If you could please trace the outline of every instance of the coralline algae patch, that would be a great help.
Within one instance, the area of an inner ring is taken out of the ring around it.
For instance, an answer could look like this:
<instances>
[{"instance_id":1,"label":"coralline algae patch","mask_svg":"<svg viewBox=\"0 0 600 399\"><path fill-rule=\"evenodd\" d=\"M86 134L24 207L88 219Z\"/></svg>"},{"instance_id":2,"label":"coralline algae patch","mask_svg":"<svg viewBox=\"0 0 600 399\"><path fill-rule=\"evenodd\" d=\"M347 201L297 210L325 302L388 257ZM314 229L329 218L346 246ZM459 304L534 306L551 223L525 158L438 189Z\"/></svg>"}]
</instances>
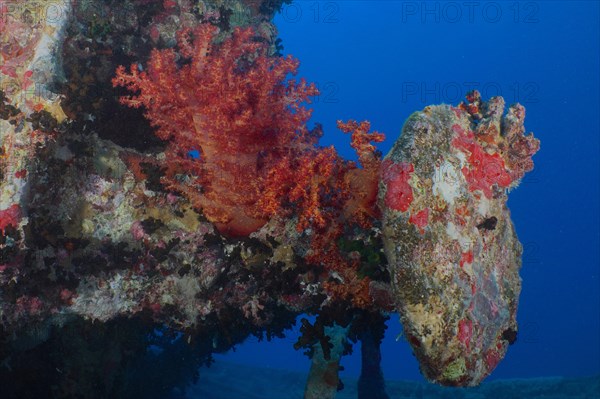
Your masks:
<instances>
[{"instance_id":1,"label":"coralline algae patch","mask_svg":"<svg viewBox=\"0 0 600 399\"><path fill-rule=\"evenodd\" d=\"M429 107L412 115L404 126L401 137L382 163L379 203L383 213L383 229L385 248L393 278L394 290L405 333L421 365L422 372L429 380L446 385L470 386L479 384L497 365L517 335L516 313L521 284L519 274L522 248L516 236L506 204L508 188L515 187L520 177L533 166L529 158L539 147L539 142L531 135L523 137L522 117L517 125L509 120L523 107L513 105L502 121L504 101L497 97L486 103L481 103L478 93L470 94L469 103L456 108L445 105ZM526 150L520 152L510 146L511 142L525 143ZM511 170L509 165L526 165L526 170Z\"/></svg>"}]
</instances>

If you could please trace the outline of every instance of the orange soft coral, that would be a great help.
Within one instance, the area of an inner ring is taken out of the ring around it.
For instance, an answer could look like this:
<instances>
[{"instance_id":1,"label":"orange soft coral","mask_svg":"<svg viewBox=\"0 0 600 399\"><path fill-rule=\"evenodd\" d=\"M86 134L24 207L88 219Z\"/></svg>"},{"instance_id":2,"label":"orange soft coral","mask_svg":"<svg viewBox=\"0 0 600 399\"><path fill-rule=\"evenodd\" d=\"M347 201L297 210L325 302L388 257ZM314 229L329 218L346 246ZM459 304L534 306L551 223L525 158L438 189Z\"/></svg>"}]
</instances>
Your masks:
<instances>
[{"instance_id":1,"label":"orange soft coral","mask_svg":"<svg viewBox=\"0 0 600 399\"><path fill-rule=\"evenodd\" d=\"M287 80L287 75L296 72L298 62L292 58L267 57L268 48L265 43L254 41L252 29L238 29L220 45L212 44L216 29L208 25L202 25L193 31L185 30L179 35L178 52L172 49L153 51L146 72L140 72L135 64L128 72L120 66L113 81L114 86L122 86L138 94L120 99L122 103L132 107L146 107L145 115L157 129L156 134L167 142L164 184L183 194L223 233L231 235L246 235L258 229L272 216L297 217L297 231L311 230L311 246L305 261L323 266L325 279L333 278L324 285L333 300L352 301L354 306L366 308L372 303L369 294L369 278L358 275L359 263L343 255L336 244L345 227L354 223L364 228L368 227L376 216L375 203L380 165L380 157L372 143L381 142L385 136L376 132L370 133L369 122L338 122L338 127L344 132L352 134L352 147L356 150L361 167L340 157L333 147L319 148L320 126L311 131L305 127L311 111L300 105L318 92L315 87L302 81ZM190 151L199 151L200 157L190 157Z\"/></svg>"},{"instance_id":2,"label":"orange soft coral","mask_svg":"<svg viewBox=\"0 0 600 399\"><path fill-rule=\"evenodd\" d=\"M343 176L347 169L347 163L340 158L333 147L309 149L300 154L295 154L283 157L270 172L265 192L260 202L265 209L269 209L273 214L291 214L294 210L298 215L297 231L301 231L307 228L320 230L331 224L338 216L349 194Z\"/></svg>"},{"instance_id":3,"label":"orange soft coral","mask_svg":"<svg viewBox=\"0 0 600 399\"><path fill-rule=\"evenodd\" d=\"M166 153L166 174L163 180L167 187L182 193L211 221L215 223L221 232L233 235L246 235L260 227L271 215L272 208L262 208L259 200L267 187L286 183L267 181L282 177L272 170L287 156L305 155L296 148L311 146L312 139L305 125L311 112L301 105L319 92L314 86L303 81L288 80L287 76L296 72L299 62L291 57L269 57L267 43L252 40L254 33L251 28L236 29L231 37L219 45L212 44L217 28L204 24L192 31L184 30L178 36L179 53L173 49L153 50L146 71L140 72L135 64L128 72L120 66L112 84L125 87L138 95L120 98L123 104L133 107L145 106L145 115L157 129L156 136L169 141ZM199 160L189 156L190 151L199 151Z\"/></svg>"},{"instance_id":4,"label":"orange soft coral","mask_svg":"<svg viewBox=\"0 0 600 399\"><path fill-rule=\"evenodd\" d=\"M378 191L378 186L379 172L381 164L381 158L375 147L372 143L377 143L381 142L385 139L385 135L377 132L369 132L370 128L370 124L367 120L360 123L352 120L346 122L338 121L337 124L339 129L346 133L351 133L351 145L355 150L358 156L362 168L353 168L348 171L345 176L346 183L352 195L343 208L346 220L356 223L361 227L366 228L370 226L372 220L378 216L375 204Z\"/></svg>"}]
</instances>

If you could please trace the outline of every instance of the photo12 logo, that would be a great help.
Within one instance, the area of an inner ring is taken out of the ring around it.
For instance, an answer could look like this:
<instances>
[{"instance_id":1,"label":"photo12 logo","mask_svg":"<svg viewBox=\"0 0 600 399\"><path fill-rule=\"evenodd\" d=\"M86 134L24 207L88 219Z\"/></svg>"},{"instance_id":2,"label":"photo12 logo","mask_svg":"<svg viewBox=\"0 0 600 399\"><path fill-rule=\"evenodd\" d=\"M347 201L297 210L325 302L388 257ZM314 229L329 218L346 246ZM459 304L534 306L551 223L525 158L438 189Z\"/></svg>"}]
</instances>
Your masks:
<instances>
[{"instance_id":1,"label":"photo12 logo","mask_svg":"<svg viewBox=\"0 0 600 399\"><path fill-rule=\"evenodd\" d=\"M401 99L402 103L417 102L424 105L445 103L450 104L457 104L461 102L470 91L477 90L481 93L482 98L487 99L497 96L502 96L508 104L515 103L519 103L523 105L531 104L539 102L539 94L540 88L538 83L534 82L514 82L510 83L488 82L455 82L403 81L401 91Z\"/></svg>"},{"instance_id":2,"label":"photo12 logo","mask_svg":"<svg viewBox=\"0 0 600 399\"><path fill-rule=\"evenodd\" d=\"M511 21L514 23L525 23L530 24L539 22L540 3L536 2L521 2L517 1L511 2L481 2L475 1L453 2L425 1L404 1L401 6L401 19L402 23L445 23L449 24L462 23L472 24L479 23L498 23L502 21Z\"/></svg>"},{"instance_id":3,"label":"photo12 logo","mask_svg":"<svg viewBox=\"0 0 600 399\"><path fill-rule=\"evenodd\" d=\"M28 22L33 24L38 23L52 23L62 19L68 8L68 0L58 0L54 1L40 0L23 1L17 0L5 0L0 2L0 20L5 21L10 17Z\"/></svg>"},{"instance_id":4,"label":"photo12 logo","mask_svg":"<svg viewBox=\"0 0 600 399\"><path fill-rule=\"evenodd\" d=\"M285 5L282 9L280 14L284 22L289 23L300 23L304 18L316 24L332 24L340 22L340 16L341 6L339 2L331 1L293 1Z\"/></svg>"},{"instance_id":5,"label":"photo12 logo","mask_svg":"<svg viewBox=\"0 0 600 399\"><path fill-rule=\"evenodd\" d=\"M313 104L323 103L324 104L330 104L339 103L340 86L337 82L333 81L328 81L324 82L313 82L319 91L319 95L310 99Z\"/></svg>"},{"instance_id":6,"label":"photo12 logo","mask_svg":"<svg viewBox=\"0 0 600 399\"><path fill-rule=\"evenodd\" d=\"M36 103L52 97L53 93L44 86L33 82L29 86L25 87L15 79L5 78L0 73L0 90L10 99L11 103L23 104L27 102L31 102Z\"/></svg>"}]
</instances>

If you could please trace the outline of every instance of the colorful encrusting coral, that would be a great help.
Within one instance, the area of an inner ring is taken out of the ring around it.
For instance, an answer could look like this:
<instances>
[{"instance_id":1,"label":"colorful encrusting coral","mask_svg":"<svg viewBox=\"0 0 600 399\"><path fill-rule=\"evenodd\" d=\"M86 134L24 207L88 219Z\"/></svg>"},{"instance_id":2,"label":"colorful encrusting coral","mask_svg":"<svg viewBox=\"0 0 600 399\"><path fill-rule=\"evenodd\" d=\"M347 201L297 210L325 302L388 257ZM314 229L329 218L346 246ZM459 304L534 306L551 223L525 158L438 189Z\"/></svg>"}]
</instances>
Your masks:
<instances>
[{"instance_id":1,"label":"colorful encrusting coral","mask_svg":"<svg viewBox=\"0 0 600 399\"><path fill-rule=\"evenodd\" d=\"M501 97L484 102L475 91L460 106L432 106L410 117L392 151L383 160L374 145L385 140L367 121L338 121L338 129L347 134L359 162L343 159L333 147L320 147L321 125L308 128L310 98L319 94L314 85L294 78L299 61L282 55L271 18L285 1L269 0L194 1L102 0L58 3L61 11L50 21L30 17L32 8L56 6L55 2L41 0L17 7L0 0L5 18L0 18L0 77L9 83L0 89L0 364L0 384L10 396L160 397L168 392L124 381L150 355L161 370L178 370L164 386L182 386L194 377L193 367L210 360L211 353L226 351L252 334L268 338L282 335L300 313L317 315L314 324L303 318L300 338L294 347L306 349L313 362L305 397L333 398L341 383L338 376L340 358L351 350L351 342L362 341L364 367L363 396L385 397L378 353L388 312L399 311L408 338L428 380L448 385L476 385L495 368L515 338L521 250L506 205L507 194L533 166L531 159L540 143L523 132L524 108L516 104L505 113ZM159 341L165 356L147 354L144 347ZM180 358L187 344L191 350L185 370L172 359ZM47 367L42 384L31 384L30 376ZM84 334L93 340L64 339ZM97 350L114 342L112 351ZM146 337L133 346L131 337ZM22 96L32 87L36 96Z\"/></svg>"},{"instance_id":2,"label":"colorful encrusting coral","mask_svg":"<svg viewBox=\"0 0 600 399\"><path fill-rule=\"evenodd\" d=\"M49 121L64 120L65 116L59 105L60 100L58 96L46 89L56 73L55 64L47 60L61 42L65 18L58 18L48 21L33 17L33 23L21 20L18 16L35 11L37 7L31 4L15 4L0 0L0 181L2 188L0 192L0 251L11 252L17 248L23 248L24 244L21 240L24 214L21 202L26 194L27 176L36 146L44 144L55 132L56 125ZM10 256L6 255L6 261L0 260L0 270L11 265Z\"/></svg>"},{"instance_id":3,"label":"colorful encrusting coral","mask_svg":"<svg viewBox=\"0 0 600 399\"><path fill-rule=\"evenodd\" d=\"M491 373L515 339L517 330L516 314L521 284L518 272L521 265L522 248L516 236L507 205L507 189L517 186L522 176L532 168L531 156L539 149L539 141L531 135L524 135L524 108L518 104L511 106L504 116L504 101L500 96L483 103L478 92L474 91L456 108L448 105L432 106L412 115L405 124L402 135L383 162L380 201L383 212L383 236L394 290L406 335L420 361L422 371L428 379L447 385L477 385Z\"/></svg>"}]
</instances>

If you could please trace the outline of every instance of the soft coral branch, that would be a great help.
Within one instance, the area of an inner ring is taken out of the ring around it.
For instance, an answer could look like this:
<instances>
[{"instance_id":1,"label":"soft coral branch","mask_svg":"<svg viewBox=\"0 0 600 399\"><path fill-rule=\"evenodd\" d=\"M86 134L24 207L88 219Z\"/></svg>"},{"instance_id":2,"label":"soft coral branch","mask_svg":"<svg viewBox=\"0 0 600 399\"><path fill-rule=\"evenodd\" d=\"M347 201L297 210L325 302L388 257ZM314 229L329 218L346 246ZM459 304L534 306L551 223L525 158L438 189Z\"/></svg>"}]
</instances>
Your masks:
<instances>
[{"instance_id":1,"label":"soft coral branch","mask_svg":"<svg viewBox=\"0 0 600 399\"><path fill-rule=\"evenodd\" d=\"M341 159L333 147L303 151L283 157L271 171L269 177L264 196L260 200L261 205L270 210L274 214L289 215L295 210L298 214L297 230L301 231L307 228L320 230L326 227L338 218L340 211L349 195L348 187L345 183L343 177L348 167L347 162Z\"/></svg>"},{"instance_id":2,"label":"soft coral branch","mask_svg":"<svg viewBox=\"0 0 600 399\"><path fill-rule=\"evenodd\" d=\"M354 222L364 228L370 227L373 218L379 217L375 206L378 190L378 183L381 164L381 156L372 143L378 143L384 141L385 135L378 132L370 132L371 127L369 121L358 122L351 120L346 122L338 121L337 124L339 129L346 133L351 133L351 145L357 153L362 168L353 168L346 173L345 179L350 190L351 196L344 208L345 218L350 221Z\"/></svg>"}]
</instances>

